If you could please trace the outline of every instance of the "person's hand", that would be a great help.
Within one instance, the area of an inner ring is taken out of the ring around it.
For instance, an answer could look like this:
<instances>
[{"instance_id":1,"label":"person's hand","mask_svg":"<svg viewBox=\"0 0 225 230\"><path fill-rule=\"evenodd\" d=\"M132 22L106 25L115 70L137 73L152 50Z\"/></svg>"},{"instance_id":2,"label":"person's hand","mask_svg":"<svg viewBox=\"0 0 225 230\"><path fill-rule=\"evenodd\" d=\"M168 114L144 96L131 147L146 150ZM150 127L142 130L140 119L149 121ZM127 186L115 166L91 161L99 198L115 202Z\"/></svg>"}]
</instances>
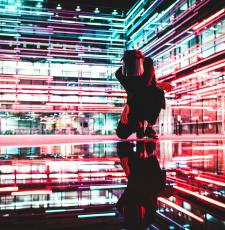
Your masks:
<instances>
[{"instance_id":1,"label":"person's hand","mask_svg":"<svg viewBox=\"0 0 225 230\"><path fill-rule=\"evenodd\" d=\"M128 104L125 104L123 111L120 118L121 123L125 125L128 123L128 116L130 109L130 108Z\"/></svg>"},{"instance_id":2,"label":"person's hand","mask_svg":"<svg viewBox=\"0 0 225 230\"><path fill-rule=\"evenodd\" d=\"M158 82L157 85L157 87L161 89L167 91L165 92L170 92L173 88L173 87L170 83L166 82Z\"/></svg>"}]
</instances>

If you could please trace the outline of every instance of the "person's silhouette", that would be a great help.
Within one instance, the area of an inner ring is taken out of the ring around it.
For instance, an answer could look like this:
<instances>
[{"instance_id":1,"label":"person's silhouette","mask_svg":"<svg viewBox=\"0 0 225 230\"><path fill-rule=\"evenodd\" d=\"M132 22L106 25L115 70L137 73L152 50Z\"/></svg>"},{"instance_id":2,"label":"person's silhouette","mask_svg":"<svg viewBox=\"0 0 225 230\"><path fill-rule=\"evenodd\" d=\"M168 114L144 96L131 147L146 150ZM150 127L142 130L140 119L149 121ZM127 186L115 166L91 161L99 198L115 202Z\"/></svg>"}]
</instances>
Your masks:
<instances>
[{"instance_id":1,"label":"person's silhouette","mask_svg":"<svg viewBox=\"0 0 225 230\"><path fill-rule=\"evenodd\" d=\"M118 137L124 139L128 138L131 134L136 132L137 137L141 138L145 136L156 139L158 137L153 127L157 119L162 108L165 108L165 103L164 90L169 91L173 88L169 83L165 82L159 83L156 82L154 66L153 65L153 60L149 57L145 57L141 51L137 50L126 50L122 59L123 61L123 66L116 71L115 75L118 80L124 88L127 94L127 101L124 107L116 132ZM144 132L144 121L147 122L147 127Z\"/></svg>"},{"instance_id":2,"label":"person's silhouette","mask_svg":"<svg viewBox=\"0 0 225 230\"><path fill-rule=\"evenodd\" d=\"M121 196L116 205L116 206L119 211L124 217L126 229L134 229L136 230L143 229L150 226L150 224L154 221L154 217L156 212L157 202L157 197L159 193L163 190L165 183L165 176L159 165L159 163L156 156L153 154L156 147L156 142L148 142L138 141L136 145L131 142L119 142L117 145L117 149L121 162L121 164L125 172L128 179L127 187ZM134 149L136 146L136 152Z\"/></svg>"}]
</instances>

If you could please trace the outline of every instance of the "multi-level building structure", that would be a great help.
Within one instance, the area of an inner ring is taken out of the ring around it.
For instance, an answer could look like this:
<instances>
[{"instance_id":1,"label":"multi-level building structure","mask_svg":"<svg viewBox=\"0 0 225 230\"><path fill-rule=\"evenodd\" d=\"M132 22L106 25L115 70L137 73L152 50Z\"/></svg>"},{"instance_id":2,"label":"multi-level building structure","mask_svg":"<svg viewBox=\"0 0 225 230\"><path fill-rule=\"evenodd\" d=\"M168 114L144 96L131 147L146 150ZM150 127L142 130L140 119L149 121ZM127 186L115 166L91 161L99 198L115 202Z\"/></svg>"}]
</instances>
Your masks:
<instances>
[{"instance_id":1,"label":"multi-level building structure","mask_svg":"<svg viewBox=\"0 0 225 230\"><path fill-rule=\"evenodd\" d=\"M140 0L126 13L114 10L111 12L96 8L94 12L86 11L79 6L75 6L69 10L64 10L61 4L56 5L56 9L50 8L46 1L34 1L2 0L0 7L0 79L1 83L0 92L0 129L2 134L13 133L76 133L109 134L113 133L127 95L114 76L115 71L121 64L120 60L125 49L139 49L154 59L157 81L170 81L174 85L174 90L166 94L167 100L166 109L160 115L158 128L161 133L224 133L225 127L224 73L225 31L225 8L223 1L202 0L179 0L175 1L161 0L152 1L148 0Z\"/></svg>"}]
</instances>

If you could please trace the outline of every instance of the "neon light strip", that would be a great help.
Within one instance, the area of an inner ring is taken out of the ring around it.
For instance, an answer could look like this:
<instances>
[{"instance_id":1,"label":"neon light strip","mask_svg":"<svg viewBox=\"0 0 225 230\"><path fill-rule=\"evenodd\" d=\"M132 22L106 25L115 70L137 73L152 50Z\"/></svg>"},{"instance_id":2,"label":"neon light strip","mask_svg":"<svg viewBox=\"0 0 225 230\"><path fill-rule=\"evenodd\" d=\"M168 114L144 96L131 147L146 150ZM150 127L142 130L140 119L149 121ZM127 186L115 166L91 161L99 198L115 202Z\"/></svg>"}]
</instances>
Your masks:
<instances>
[{"instance_id":1,"label":"neon light strip","mask_svg":"<svg viewBox=\"0 0 225 230\"><path fill-rule=\"evenodd\" d=\"M55 209L53 210L45 210L45 213L53 213L64 212L77 211L82 211L85 209L56 209L58 210Z\"/></svg>"},{"instance_id":2,"label":"neon light strip","mask_svg":"<svg viewBox=\"0 0 225 230\"><path fill-rule=\"evenodd\" d=\"M158 215L159 215L170 222L171 223L178 227L180 229L184 229L185 230L185 228L181 225L176 222L172 219L162 213L158 210L156 211Z\"/></svg>"},{"instance_id":3,"label":"neon light strip","mask_svg":"<svg viewBox=\"0 0 225 230\"><path fill-rule=\"evenodd\" d=\"M173 161L183 161L190 160L205 159L212 159L213 157L213 155L197 155L193 156L185 156L173 157Z\"/></svg>"},{"instance_id":4,"label":"neon light strip","mask_svg":"<svg viewBox=\"0 0 225 230\"><path fill-rule=\"evenodd\" d=\"M159 38L161 39L156 39L152 42L143 48L142 51L145 52L151 47L157 43L161 42L167 38L168 37L175 33L175 29L171 29L173 30L168 31L166 34L161 37Z\"/></svg>"},{"instance_id":5,"label":"neon light strip","mask_svg":"<svg viewBox=\"0 0 225 230\"><path fill-rule=\"evenodd\" d=\"M120 24L106 24L100 23L84 22L80 22L74 21L74 24L85 25L100 26L115 27L124 28L124 25ZM48 21L53 22L60 24L66 24L62 22L64 21L62 20L48 19Z\"/></svg>"},{"instance_id":6,"label":"neon light strip","mask_svg":"<svg viewBox=\"0 0 225 230\"><path fill-rule=\"evenodd\" d=\"M131 17L136 10L137 8L138 10L138 8L144 1L145 0L141 0L135 7L128 12L126 19L126 22L130 17L130 15Z\"/></svg>"},{"instance_id":7,"label":"neon light strip","mask_svg":"<svg viewBox=\"0 0 225 230\"><path fill-rule=\"evenodd\" d=\"M0 192L5 192L18 191L18 187L1 187L0 190Z\"/></svg>"},{"instance_id":8,"label":"neon light strip","mask_svg":"<svg viewBox=\"0 0 225 230\"><path fill-rule=\"evenodd\" d=\"M159 201L173 208L174 208L183 213L200 222L204 222L204 220L200 217L189 211L188 211L181 207L166 199L162 197L158 197L158 201Z\"/></svg>"},{"instance_id":9,"label":"neon light strip","mask_svg":"<svg viewBox=\"0 0 225 230\"><path fill-rule=\"evenodd\" d=\"M13 196L28 195L48 195L52 194L52 191L50 190L32 190L28 191L24 191L12 192L11 195Z\"/></svg>"},{"instance_id":10,"label":"neon light strip","mask_svg":"<svg viewBox=\"0 0 225 230\"><path fill-rule=\"evenodd\" d=\"M158 13L155 13L146 23L133 34L132 34L130 38L132 39L141 31L139 30L143 30L145 27L147 25L155 19L158 15Z\"/></svg>"},{"instance_id":11,"label":"neon light strip","mask_svg":"<svg viewBox=\"0 0 225 230\"><path fill-rule=\"evenodd\" d=\"M81 103L66 102L68 103L60 102L62 103L58 102L49 102L51 103L46 103L46 105L59 106L63 106L67 105L72 106L79 106L83 107L85 106L90 107L88 106L93 107L97 107L110 108L114 108L115 106L116 105L105 104L105 102L99 102L98 104L96 103L85 103L79 102Z\"/></svg>"},{"instance_id":12,"label":"neon light strip","mask_svg":"<svg viewBox=\"0 0 225 230\"><path fill-rule=\"evenodd\" d=\"M96 54L81 54L83 53L77 55L80 57L88 57L89 59L89 57L104 58L105 58L120 59L122 58L118 58L115 56L106 55L102 55L98 54L100 55Z\"/></svg>"},{"instance_id":13,"label":"neon light strip","mask_svg":"<svg viewBox=\"0 0 225 230\"><path fill-rule=\"evenodd\" d=\"M199 106L173 106L170 108L175 109L206 109L207 110L212 109L212 107L206 106L205 107Z\"/></svg>"},{"instance_id":14,"label":"neon light strip","mask_svg":"<svg viewBox=\"0 0 225 230\"><path fill-rule=\"evenodd\" d=\"M202 27L206 25L206 24L211 22L212 20L213 22L213 18L214 19L225 12L225 8L223 8L223 9L219 11L213 15L208 18L204 20L200 23L192 28L194 29L192 30L197 30Z\"/></svg>"},{"instance_id":15,"label":"neon light strip","mask_svg":"<svg viewBox=\"0 0 225 230\"><path fill-rule=\"evenodd\" d=\"M80 36L79 39L95 40L99 40L110 41L115 41L124 42L127 40L123 39L119 39L105 38L98 38L92 37Z\"/></svg>"},{"instance_id":16,"label":"neon light strip","mask_svg":"<svg viewBox=\"0 0 225 230\"><path fill-rule=\"evenodd\" d=\"M22 35L18 34L14 34L4 33L0 33L0 36L7 36L20 37Z\"/></svg>"},{"instance_id":17,"label":"neon light strip","mask_svg":"<svg viewBox=\"0 0 225 230\"><path fill-rule=\"evenodd\" d=\"M145 8L141 9L139 13L137 14L136 15L125 27L127 29L139 16L143 13L144 9Z\"/></svg>"},{"instance_id":18,"label":"neon light strip","mask_svg":"<svg viewBox=\"0 0 225 230\"><path fill-rule=\"evenodd\" d=\"M34 109L30 108L25 109L21 109L17 108L16 111L26 112L30 112L30 111L34 112L49 113L54 113L59 111L65 113L78 113L82 111L83 113L87 112L88 113L94 113L98 112L107 113L120 114L123 109L122 107L120 110L119 110L111 109L91 109L93 110L88 109L84 109L68 110L64 109L56 110L39 109L35 108ZM0 111L3 112L15 112L15 110L16 109L1 109L0 107Z\"/></svg>"},{"instance_id":19,"label":"neon light strip","mask_svg":"<svg viewBox=\"0 0 225 230\"><path fill-rule=\"evenodd\" d=\"M112 213L103 213L89 214L78 215L78 218L88 218L103 217L112 216L116 216L116 213L114 212L110 212Z\"/></svg>"},{"instance_id":20,"label":"neon light strip","mask_svg":"<svg viewBox=\"0 0 225 230\"><path fill-rule=\"evenodd\" d=\"M153 56L154 53L157 53L155 52L159 50L163 47L164 49L165 43L164 43L160 45L158 44L157 39L158 39L156 35L154 36L155 40L154 45L156 45L158 46L154 48L152 47L147 47L152 51L148 54ZM182 35L183 35L188 32L191 27L189 27L187 28L180 33L179 34L175 34L172 38L171 36L167 42L168 43L181 36ZM181 27L185 22L189 21L199 13L196 12L193 14L188 18L187 18L174 28L172 30L176 31L176 29Z\"/></svg>"},{"instance_id":21,"label":"neon light strip","mask_svg":"<svg viewBox=\"0 0 225 230\"><path fill-rule=\"evenodd\" d=\"M0 82L1 81L5 82L3 81L12 82L13 82L17 83L21 81L19 80L14 79L4 78L0 78ZM1 74L0 76L1 77Z\"/></svg>"},{"instance_id":22,"label":"neon light strip","mask_svg":"<svg viewBox=\"0 0 225 230\"><path fill-rule=\"evenodd\" d=\"M224 60L220 60L222 61L215 62L206 66L199 68L193 71L195 72L199 72L206 69L209 71L211 70L210 66L211 67L218 66L218 68L223 67L224 63L225 64ZM211 68L213 69L215 68Z\"/></svg>"},{"instance_id":23,"label":"neon light strip","mask_svg":"<svg viewBox=\"0 0 225 230\"><path fill-rule=\"evenodd\" d=\"M212 184L216 184L216 185L225 187L225 183L222 182L209 179L200 177L195 177L195 179L201 181L206 182Z\"/></svg>"},{"instance_id":24,"label":"neon light strip","mask_svg":"<svg viewBox=\"0 0 225 230\"><path fill-rule=\"evenodd\" d=\"M104 186L90 186L90 190L95 190L108 189L112 189L110 188L115 189L125 188L128 186L126 185L106 185Z\"/></svg>"},{"instance_id":25,"label":"neon light strip","mask_svg":"<svg viewBox=\"0 0 225 230\"><path fill-rule=\"evenodd\" d=\"M110 20L120 21L124 22L126 20L124 19L117 18L107 17L101 17L93 16L79 15L79 18L96 19L103 20L108 20L112 21Z\"/></svg>"},{"instance_id":26,"label":"neon light strip","mask_svg":"<svg viewBox=\"0 0 225 230\"><path fill-rule=\"evenodd\" d=\"M198 194L198 192L193 192L184 188L182 188L178 186L173 186L174 189L185 192L186 193L192 195L201 199L209 203L216 205L220 207L225 208L225 204L216 200L215 200L211 198L209 198L205 196Z\"/></svg>"},{"instance_id":27,"label":"neon light strip","mask_svg":"<svg viewBox=\"0 0 225 230\"><path fill-rule=\"evenodd\" d=\"M206 67L202 70L198 71L198 68L195 73L189 75L173 81L171 82L176 83L181 81L185 81L190 79L200 73L204 73L209 71L217 69L224 66L225 62L222 63L217 65L215 65L209 68ZM210 64L209 66L211 66Z\"/></svg>"},{"instance_id":28,"label":"neon light strip","mask_svg":"<svg viewBox=\"0 0 225 230\"><path fill-rule=\"evenodd\" d=\"M161 12L160 14L156 13L142 26L141 27L141 28L136 31L131 37L132 40L135 35L136 37L137 31L138 33L141 29L143 30L147 24L151 25L150 22L152 23L158 21L172 8L181 0L178 0L174 3L168 8L166 10ZM147 9L143 14L143 16L147 13L145 12L149 12L147 11L155 4L151 4L149 8L147 8ZM128 34L130 34L130 31L128 31ZM155 18L156 20L154 20ZM157 19L156 18L157 16Z\"/></svg>"}]
</instances>

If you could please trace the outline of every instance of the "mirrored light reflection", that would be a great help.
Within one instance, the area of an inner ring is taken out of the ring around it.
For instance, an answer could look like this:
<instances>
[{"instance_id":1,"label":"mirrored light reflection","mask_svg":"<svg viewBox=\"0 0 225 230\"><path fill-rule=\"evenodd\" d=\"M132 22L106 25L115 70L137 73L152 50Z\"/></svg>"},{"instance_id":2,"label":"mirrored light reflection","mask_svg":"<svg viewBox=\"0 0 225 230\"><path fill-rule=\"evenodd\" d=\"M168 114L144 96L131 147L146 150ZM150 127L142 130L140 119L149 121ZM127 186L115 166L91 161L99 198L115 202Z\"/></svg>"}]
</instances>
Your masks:
<instances>
[{"instance_id":1,"label":"mirrored light reflection","mask_svg":"<svg viewBox=\"0 0 225 230\"><path fill-rule=\"evenodd\" d=\"M82 219L88 219L88 222L94 221L100 223L113 221L109 223L123 225L121 217L115 206L117 202L127 185L127 178L118 156L115 142L109 143L94 143L79 145L63 145L19 148L9 147L0 147L0 224L20 224L22 217L25 224L29 224L33 221L30 217L39 216L40 221L51 219L51 221L45 222L44 227L55 226L59 217L68 222L71 227L75 227L81 224ZM155 152L161 167L167 170L166 190L158 197L158 207L155 221L152 226L158 229L198 229L203 223L208 229L213 228L222 229L224 226L222 220L225 209L224 156L224 140L194 141L167 141L157 142ZM134 149L136 142L132 142Z\"/></svg>"}]
</instances>

